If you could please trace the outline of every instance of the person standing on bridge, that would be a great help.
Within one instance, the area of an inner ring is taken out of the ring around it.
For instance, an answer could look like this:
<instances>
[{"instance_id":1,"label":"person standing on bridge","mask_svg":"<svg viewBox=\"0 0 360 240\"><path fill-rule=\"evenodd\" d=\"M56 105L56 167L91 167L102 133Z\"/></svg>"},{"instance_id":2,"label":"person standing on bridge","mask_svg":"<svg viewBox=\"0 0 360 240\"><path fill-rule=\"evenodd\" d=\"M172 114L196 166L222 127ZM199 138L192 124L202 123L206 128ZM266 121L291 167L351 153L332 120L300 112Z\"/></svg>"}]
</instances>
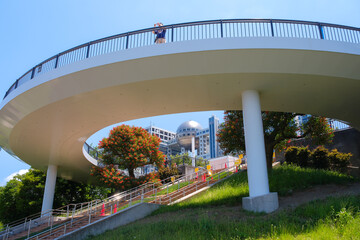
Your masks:
<instances>
[{"instance_id":1,"label":"person standing on bridge","mask_svg":"<svg viewBox=\"0 0 360 240\"><path fill-rule=\"evenodd\" d=\"M165 43L166 43L165 35L166 33L166 29L164 28L162 23L157 23L153 25L155 26L153 27L157 27L157 26L160 28L153 30L155 31L151 31L156 35L155 42L156 44Z\"/></svg>"}]
</instances>

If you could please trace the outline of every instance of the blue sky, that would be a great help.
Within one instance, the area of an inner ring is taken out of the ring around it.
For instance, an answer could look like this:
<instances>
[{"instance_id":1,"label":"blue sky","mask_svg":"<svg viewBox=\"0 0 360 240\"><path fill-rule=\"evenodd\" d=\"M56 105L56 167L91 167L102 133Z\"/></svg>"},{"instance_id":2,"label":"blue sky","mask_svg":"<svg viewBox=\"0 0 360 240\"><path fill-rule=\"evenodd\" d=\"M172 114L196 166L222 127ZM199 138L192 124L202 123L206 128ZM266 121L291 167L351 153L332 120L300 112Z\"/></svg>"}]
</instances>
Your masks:
<instances>
[{"instance_id":1,"label":"blue sky","mask_svg":"<svg viewBox=\"0 0 360 240\"><path fill-rule=\"evenodd\" d=\"M13 82L33 66L50 57L60 52L86 42L111 35L144 28L152 27L154 23L161 21L166 24L216 19L243 18L269 18L317 21L360 27L360 0L354 0L258 0L217 0L147 1L143 0L127 1L104 0L100 1L85 0L0 0L0 72L1 76L0 87L0 93L2 97ZM146 127L151 122L159 127L175 131L179 124L188 120L194 120L199 122L206 128L208 119L212 113L206 112L204 113L189 113L172 116L163 116L129 122L129 124ZM6 183L5 178L11 174L20 170L29 168L29 166L16 160L3 151L0 151L0 160L3 167L0 170L0 185ZM94 143L107 132L103 131L89 140ZM218 117L222 119L222 112L214 112Z\"/></svg>"}]
</instances>

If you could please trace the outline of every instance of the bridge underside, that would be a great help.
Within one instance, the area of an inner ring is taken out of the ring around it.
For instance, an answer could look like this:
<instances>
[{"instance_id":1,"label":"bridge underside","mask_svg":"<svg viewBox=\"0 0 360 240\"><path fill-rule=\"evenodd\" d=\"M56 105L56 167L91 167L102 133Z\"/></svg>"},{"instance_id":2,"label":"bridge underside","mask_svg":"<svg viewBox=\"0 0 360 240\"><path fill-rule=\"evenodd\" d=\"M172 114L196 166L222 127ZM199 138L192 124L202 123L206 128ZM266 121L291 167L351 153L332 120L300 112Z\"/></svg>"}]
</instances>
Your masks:
<instances>
[{"instance_id":1,"label":"bridge underside","mask_svg":"<svg viewBox=\"0 0 360 240\"><path fill-rule=\"evenodd\" d=\"M261 105L262 110L307 113L348 121L355 127L360 128L360 58L360 48L354 44L344 44L340 46L338 42L302 39L270 39L263 41L250 39L223 39L203 40L165 44L128 50L96 57L72 64L42 75L21 86L18 91L10 94L0 110L0 143L35 168L46 169L49 164L58 166L58 176L68 179L87 181L91 163L83 156L82 149L84 141L94 133L106 126L119 122L145 117L175 113L212 110L240 110L242 106L242 91L255 90L260 93Z\"/></svg>"}]
</instances>

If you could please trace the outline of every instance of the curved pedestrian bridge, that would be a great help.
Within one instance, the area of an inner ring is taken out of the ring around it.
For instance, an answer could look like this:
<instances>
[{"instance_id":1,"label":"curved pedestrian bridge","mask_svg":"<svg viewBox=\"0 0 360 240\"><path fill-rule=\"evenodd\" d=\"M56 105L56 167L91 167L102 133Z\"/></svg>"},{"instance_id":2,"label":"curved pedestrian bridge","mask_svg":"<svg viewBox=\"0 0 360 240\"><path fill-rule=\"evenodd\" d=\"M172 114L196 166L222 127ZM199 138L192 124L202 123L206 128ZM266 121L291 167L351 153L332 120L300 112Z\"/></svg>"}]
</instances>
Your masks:
<instances>
[{"instance_id":1,"label":"curved pedestrian bridge","mask_svg":"<svg viewBox=\"0 0 360 240\"><path fill-rule=\"evenodd\" d=\"M153 28L121 34L89 42L58 54L35 66L14 82L7 92L0 106L0 145L7 151L14 154L35 168L45 169L50 165L56 165L58 177L76 180L87 180L92 162L88 161L83 146L87 138L97 131L109 125L133 119L166 114L209 110L242 109L242 92L250 89L260 92L261 110L309 113L344 120L356 127L360 127L360 28L313 22L265 19L261 20L219 20L166 25L166 44L154 44Z\"/></svg>"}]
</instances>

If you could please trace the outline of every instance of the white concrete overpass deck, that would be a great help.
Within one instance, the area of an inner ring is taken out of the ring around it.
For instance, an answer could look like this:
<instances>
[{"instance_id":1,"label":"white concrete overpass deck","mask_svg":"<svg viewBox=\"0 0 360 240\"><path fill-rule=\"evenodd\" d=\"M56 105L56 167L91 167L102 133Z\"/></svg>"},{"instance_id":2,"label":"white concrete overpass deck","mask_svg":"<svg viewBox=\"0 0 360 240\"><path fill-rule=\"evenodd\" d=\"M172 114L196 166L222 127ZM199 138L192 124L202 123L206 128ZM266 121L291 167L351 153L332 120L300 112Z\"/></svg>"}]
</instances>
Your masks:
<instances>
[{"instance_id":1,"label":"white concrete overpass deck","mask_svg":"<svg viewBox=\"0 0 360 240\"><path fill-rule=\"evenodd\" d=\"M169 43L129 49L90 58L64 66L38 76L20 86L3 100L0 107L0 145L15 154L24 161L34 167L45 170L49 164L58 166L58 176L68 179L79 180L88 180L91 164L84 156L82 151L85 140L98 130L115 123L133 119L166 114L207 110L242 109L241 93L245 90L256 90L260 92L262 110L308 113L339 119L349 122L355 127L360 128L360 44L311 39L262 37L264 38L226 38L188 41Z\"/></svg>"}]
</instances>

